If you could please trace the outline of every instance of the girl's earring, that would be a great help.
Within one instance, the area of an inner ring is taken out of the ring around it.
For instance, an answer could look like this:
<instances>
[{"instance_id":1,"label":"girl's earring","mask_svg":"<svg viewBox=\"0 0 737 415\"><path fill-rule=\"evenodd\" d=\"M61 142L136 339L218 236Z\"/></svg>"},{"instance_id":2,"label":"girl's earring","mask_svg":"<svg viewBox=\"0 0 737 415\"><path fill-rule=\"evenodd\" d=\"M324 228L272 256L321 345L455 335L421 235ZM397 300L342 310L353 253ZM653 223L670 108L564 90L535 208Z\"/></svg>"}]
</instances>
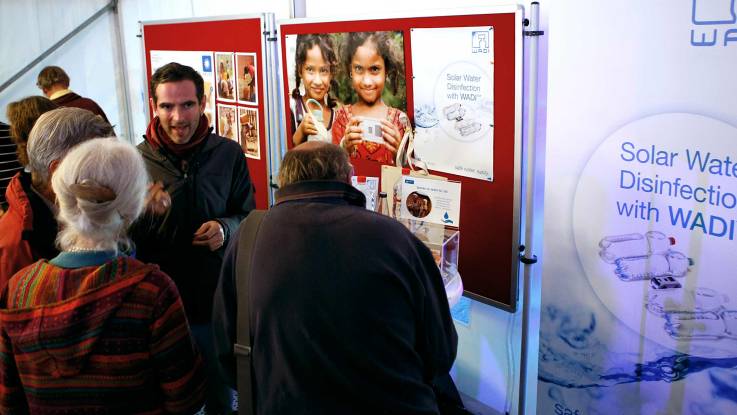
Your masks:
<instances>
[{"instance_id":1,"label":"girl's earring","mask_svg":"<svg viewBox=\"0 0 737 415\"><path fill-rule=\"evenodd\" d=\"M300 80L300 84L298 88L300 96L306 96L306 91L303 80Z\"/></svg>"}]
</instances>

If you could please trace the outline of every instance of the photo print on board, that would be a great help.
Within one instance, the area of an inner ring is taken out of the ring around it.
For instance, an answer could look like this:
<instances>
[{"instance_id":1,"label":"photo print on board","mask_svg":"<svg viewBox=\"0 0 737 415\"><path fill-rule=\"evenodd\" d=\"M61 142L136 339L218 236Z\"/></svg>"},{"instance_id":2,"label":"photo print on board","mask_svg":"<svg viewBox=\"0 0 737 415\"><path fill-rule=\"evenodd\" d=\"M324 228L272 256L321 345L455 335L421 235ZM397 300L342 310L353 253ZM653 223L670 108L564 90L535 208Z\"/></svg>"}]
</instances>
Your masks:
<instances>
[{"instance_id":1,"label":"photo print on board","mask_svg":"<svg viewBox=\"0 0 737 415\"><path fill-rule=\"evenodd\" d=\"M315 119L325 127L328 139L335 144L348 143L345 147L354 159L366 160L394 166L398 146L410 125L406 114L407 98L405 74L404 39L402 31L379 31L375 32L347 32L288 35L285 40L286 54L286 84L289 91L289 143L295 145L305 141L323 139L322 128L316 127L317 133L303 134L307 118ZM352 118L356 124L350 127L360 127L363 132L360 139L344 140L350 131L349 124ZM383 69L368 82L368 69L377 61Z\"/></svg>"},{"instance_id":2,"label":"photo print on board","mask_svg":"<svg viewBox=\"0 0 737 415\"><path fill-rule=\"evenodd\" d=\"M235 83L234 64L233 53L227 52L215 52L216 69L217 99L223 101L235 102L236 93L235 92Z\"/></svg>"},{"instance_id":3,"label":"photo print on board","mask_svg":"<svg viewBox=\"0 0 737 415\"><path fill-rule=\"evenodd\" d=\"M257 68L256 55L253 53L236 53L236 69L237 91L237 98L239 103L246 104L258 104L257 85Z\"/></svg>"},{"instance_id":4,"label":"photo print on board","mask_svg":"<svg viewBox=\"0 0 737 415\"><path fill-rule=\"evenodd\" d=\"M239 141L247 158L260 159L260 145L258 123L258 109L239 107L240 140Z\"/></svg>"},{"instance_id":5,"label":"photo print on board","mask_svg":"<svg viewBox=\"0 0 737 415\"><path fill-rule=\"evenodd\" d=\"M232 105L228 105L218 104L217 108L218 120L217 126L218 128L218 134L223 137L236 141L238 141L238 126L236 120L236 107Z\"/></svg>"}]
</instances>

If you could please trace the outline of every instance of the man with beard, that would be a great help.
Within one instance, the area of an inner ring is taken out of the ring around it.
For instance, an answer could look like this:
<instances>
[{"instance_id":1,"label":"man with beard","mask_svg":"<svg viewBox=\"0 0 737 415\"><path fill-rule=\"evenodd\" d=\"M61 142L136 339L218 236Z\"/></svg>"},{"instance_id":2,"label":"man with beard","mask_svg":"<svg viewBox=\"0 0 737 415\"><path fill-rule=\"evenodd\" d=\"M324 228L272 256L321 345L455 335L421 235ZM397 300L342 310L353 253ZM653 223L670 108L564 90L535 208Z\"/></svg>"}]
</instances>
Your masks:
<instances>
[{"instance_id":1,"label":"man with beard","mask_svg":"<svg viewBox=\"0 0 737 415\"><path fill-rule=\"evenodd\" d=\"M181 295L192 331L209 369L207 407L208 413L230 413L230 391L220 379L213 360L211 325L212 300L223 256L225 242L236 232L239 224L254 207L253 189L243 152L237 143L212 133L205 115L204 83L202 78L193 68L175 63L170 63L158 69L151 78L150 101L155 116L147 128L144 142L139 145L152 181L149 193L148 212L135 224L131 233L136 244L137 256L139 260L158 264L175 282Z\"/></svg>"}]
</instances>

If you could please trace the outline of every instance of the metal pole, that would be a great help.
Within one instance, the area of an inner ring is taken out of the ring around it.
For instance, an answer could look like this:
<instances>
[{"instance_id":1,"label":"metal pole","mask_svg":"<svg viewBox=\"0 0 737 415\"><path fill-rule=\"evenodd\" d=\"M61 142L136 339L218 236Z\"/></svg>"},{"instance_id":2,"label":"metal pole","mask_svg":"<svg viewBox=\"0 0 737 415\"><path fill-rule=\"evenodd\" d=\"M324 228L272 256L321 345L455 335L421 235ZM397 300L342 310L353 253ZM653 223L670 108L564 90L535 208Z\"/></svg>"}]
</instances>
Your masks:
<instances>
[{"instance_id":1,"label":"metal pole","mask_svg":"<svg viewBox=\"0 0 737 415\"><path fill-rule=\"evenodd\" d=\"M113 8L115 1L113 0L78 26L68 34L45 51L43 52L35 59L19 71L0 86L0 94L3 91L36 65L42 61L66 42L88 26L98 18L109 10Z\"/></svg>"},{"instance_id":2,"label":"metal pole","mask_svg":"<svg viewBox=\"0 0 737 415\"><path fill-rule=\"evenodd\" d=\"M290 18L301 18L306 17L306 0L290 0Z\"/></svg>"},{"instance_id":3,"label":"metal pole","mask_svg":"<svg viewBox=\"0 0 737 415\"><path fill-rule=\"evenodd\" d=\"M530 307L530 283L532 267L536 260L533 254L533 237L535 154L536 122L536 101L538 76L537 71L538 58L537 60L539 27L539 2L533 1L530 7L529 48L529 68L527 100L527 138L526 165L525 172L526 176L525 225L525 249L523 257L524 270L523 275L523 307L521 339L520 373L518 414L525 414L528 360Z\"/></svg>"},{"instance_id":4,"label":"metal pole","mask_svg":"<svg viewBox=\"0 0 737 415\"><path fill-rule=\"evenodd\" d=\"M120 69L119 73L121 77L122 97L124 116L122 121L124 125L122 135L135 146L136 142L134 138L132 118L129 95L129 86L127 62L125 52L125 44L121 35L120 20L120 16L118 10L118 0L113 0L113 30L117 47L117 59ZM122 101L119 96L118 102Z\"/></svg>"},{"instance_id":5,"label":"metal pole","mask_svg":"<svg viewBox=\"0 0 737 415\"><path fill-rule=\"evenodd\" d=\"M276 178L280 161L285 150L281 145L284 141L282 137L282 108L280 99L282 92L279 65L280 60L278 44L279 41L274 14L269 13L265 15L264 46L264 56L267 64L266 77L266 100L265 105L267 128L267 139L269 180L269 202L274 203Z\"/></svg>"}]
</instances>

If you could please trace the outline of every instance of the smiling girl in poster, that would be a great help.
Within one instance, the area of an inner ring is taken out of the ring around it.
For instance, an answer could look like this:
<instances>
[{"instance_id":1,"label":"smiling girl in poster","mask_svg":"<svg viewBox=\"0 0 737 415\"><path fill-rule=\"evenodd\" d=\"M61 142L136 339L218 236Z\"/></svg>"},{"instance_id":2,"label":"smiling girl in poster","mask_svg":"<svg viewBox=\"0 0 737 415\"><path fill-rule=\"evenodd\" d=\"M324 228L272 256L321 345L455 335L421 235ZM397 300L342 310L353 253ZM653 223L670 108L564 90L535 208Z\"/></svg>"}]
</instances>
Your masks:
<instances>
[{"instance_id":1,"label":"smiling girl in poster","mask_svg":"<svg viewBox=\"0 0 737 415\"><path fill-rule=\"evenodd\" d=\"M396 47L391 39L392 32L354 32L347 34L344 47L345 67L351 78L351 85L359 97L355 104L343 106L336 111L335 122L332 133L334 143L339 144L349 152L352 158L358 158L376 161L383 164L394 165L396 152L406 128L400 117L407 117L401 110L386 105L381 97L388 77L393 92L396 93L401 72L402 60L397 58Z\"/></svg>"},{"instance_id":2,"label":"smiling girl in poster","mask_svg":"<svg viewBox=\"0 0 737 415\"><path fill-rule=\"evenodd\" d=\"M325 141L331 140L331 129L335 112L336 100L330 96L331 89L337 89L337 84L334 77L337 67L337 58L333 48L333 44L329 35L298 35L295 57L295 79L298 86L292 92L291 98L292 124L294 129L292 138L295 145L316 137ZM322 129L315 124L321 121L316 120L312 114L313 110L322 111ZM308 100L314 100L321 104L320 110L315 104L308 104Z\"/></svg>"}]
</instances>

